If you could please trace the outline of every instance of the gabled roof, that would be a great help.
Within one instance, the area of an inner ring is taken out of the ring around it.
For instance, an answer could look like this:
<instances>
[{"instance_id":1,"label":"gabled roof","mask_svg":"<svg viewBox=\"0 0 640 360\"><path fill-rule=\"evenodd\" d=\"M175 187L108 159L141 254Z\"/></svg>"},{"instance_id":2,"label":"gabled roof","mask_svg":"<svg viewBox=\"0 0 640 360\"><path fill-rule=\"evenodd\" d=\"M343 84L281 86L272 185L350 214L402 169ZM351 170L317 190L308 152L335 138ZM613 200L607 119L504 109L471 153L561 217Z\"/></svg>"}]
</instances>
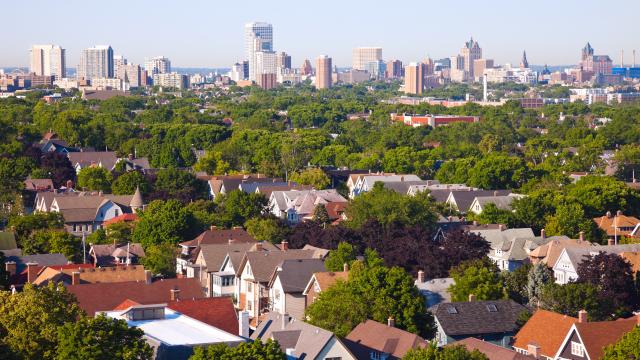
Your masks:
<instances>
[{"instance_id":1,"label":"gabled roof","mask_svg":"<svg viewBox=\"0 0 640 360\"><path fill-rule=\"evenodd\" d=\"M50 179L33 179L29 178L24 181L24 188L25 190L34 191L41 191L50 190L48 191L54 190L54 185L52 180Z\"/></svg>"},{"instance_id":2,"label":"gabled roof","mask_svg":"<svg viewBox=\"0 0 640 360\"><path fill-rule=\"evenodd\" d=\"M546 243L531 251L529 254L530 258L537 259L533 262L541 261L549 266L554 266L562 251L566 247L590 247L594 245L584 240L574 239L568 239L556 238L551 241Z\"/></svg>"},{"instance_id":3,"label":"gabled roof","mask_svg":"<svg viewBox=\"0 0 640 360\"><path fill-rule=\"evenodd\" d=\"M489 196L499 196L512 194L510 190L451 190L450 195L453 199L459 211L467 211L470 207L473 201L476 197Z\"/></svg>"},{"instance_id":4,"label":"gabled roof","mask_svg":"<svg viewBox=\"0 0 640 360\"><path fill-rule=\"evenodd\" d=\"M103 226L108 226L115 223L124 222L132 222L138 220L138 215L134 213L125 213L118 216L103 222Z\"/></svg>"},{"instance_id":5,"label":"gabled roof","mask_svg":"<svg viewBox=\"0 0 640 360\"><path fill-rule=\"evenodd\" d=\"M148 284L144 281L136 282L101 283L73 285L68 285L67 289L76 296L79 306L86 312L88 316L93 317L97 311L108 311L112 310L124 301L129 299L140 304L150 304L165 303L171 301L171 289L180 289L180 298L185 299L199 299L205 297L199 281L194 278L177 278L175 279L165 279Z\"/></svg>"},{"instance_id":6,"label":"gabled roof","mask_svg":"<svg viewBox=\"0 0 640 360\"><path fill-rule=\"evenodd\" d=\"M624 244L622 245L608 245L602 246L596 245L589 247L567 247L563 249L557 261L552 265L555 266L564 252L568 259L577 270L577 266L583 261L586 256L597 255L600 251L609 254L617 254L619 255L624 252L640 252L640 244Z\"/></svg>"},{"instance_id":7,"label":"gabled roof","mask_svg":"<svg viewBox=\"0 0 640 360\"><path fill-rule=\"evenodd\" d=\"M204 245L200 246L199 255L203 260L208 272L215 272L220 271L225 259L228 254L239 254L240 257L247 251L255 251L257 243L245 242L247 243L237 243ZM265 251L278 251L277 247L270 243L265 242L261 244Z\"/></svg>"},{"instance_id":8,"label":"gabled roof","mask_svg":"<svg viewBox=\"0 0 640 360\"><path fill-rule=\"evenodd\" d=\"M604 353L604 348L608 346L616 343L627 333L631 331L638 325L639 321L638 317L632 317L627 319L621 319L614 321L586 322L581 323L577 322L573 324L566 336L561 347L558 351L557 355L568 345L567 342L575 331L581 340L589 359L601 359Z\"/></svg>"},{"instance_id":9,"label":"gabled roof","mask_svg":"<svg viewBox=\"0 0 640 360\"><path fill-rule=\"evenodd\" d=\"M535 345L539 347L539 354L553 358L562 344L567 333L573 324L577 323L578 319L554 312L538 309L530 318L514 337L514 342L513 347L525 350L527 350L528 345Z\"/></svg>"},{"instance_id":10,"label":"gabled roof","mask_svg":"<svg viewBox=\"0 0 640 360\"><path fill-rule=\"evenodd\" d=\"M632 231L624 230L619 229L622 228L634 228L640 223L639 219L632 216L626 216L620 213L613 215L611 213L607 213L605 216L599 217L594 218L593 220L599 228L606 232L608 236L613 236L617 235L620 236L624 235L628 235Z\"/></svg>"},{"instance_id":11,"label":"gabled roof","mask_svg":"<svg viewBox=\"0 0 640 360\"><path fill-rule=\"evenodd\" d=\"M321 291L329 288L338 281L347 281L349 273L348 271L336 272L330 272L318 272L314 273L305 287L303 294L306 295L314 284L317 283Z\"/></svg>"},{"instance_id":12,"label":"gabled roof","mask_svg":"<svg viewBox=\"0 0 640 360\"><path fill-rule=\"evenodd\" d=\"M448 290L451 285L455 284L454 278L439 278L437 279L431 279L421 283L417 279L415 282L416 287L425 300L427 308L430 308L442 302L451 302L451 295Z\"/></svg>"},{"instance_id":13,"label":"gabled roof","mask_svg":"<svg viewBox=\"0 0 640 360\"><path fill-rule=\"evenodd\" d=\"M494 204L498 209L503 210L511 210L511 205L513 201L519 198L513 194L508 195L492 196L478 196L475 198L470 206L469 211L472 211L471 207L477 202L483 209L489 204Z\"/></svg>"},{"instance_id":14,"label":"gabled roof","mask_svg":"<svg viewBox=\"0 0 640 360\"><path fill-rule=\"evenodd\" d=\"M239 267L235 269L236 271L236 276L239 276L248 262L250 264L253 278L259 282L268 282L277 266L279 264L284 260L291 259L310 259L319 257L316 251L312 250L296 250L278 251L260 251L246 252Z\"/></svg>"},{"instance_id":15,"label":"gabled roof","mask_svg":"<svg viewBox=\"0 0 640 360\"><path fill-rule=\"evenodd\" d=\"M491 301L479 301L463 302L441 303L435 306L432 311L436 319L446 334L450 336L457 335L467 335L501 333L515 331L517 328L516 322L521 312L526 311L525 307L511 300L493 300Z\"/></svg>"},{"instance_id":16,"label":"gabled roof","mask_svg":"<svg viewBox=\"0 0 640 360\"><path fill-rule=\"evenodd\" d=\"M463 346L469 351L477 350L486 356L490 360L522 360L533 359L533 357L521 354L513 350L485 341L471 337L458 341L446 346Z\"/></svg>"},{"instance_id":17,"label":"gabled roof","mask_svg":"<svg viewBox=\"0 0 640 360\"><path fill-rule=\"evenodd\" d=\"M170 301L167 307L197 320L225 331L232 334L239 334L239 325L232 299L231 297L209 297L197 299L187 299L176 301Z\"/></svg>"},{"instance_id":18,"label":"gabled roof","mask_svg":"<svg viewBox=\"0 0 640 360\"><path fill-rule=\"evenodd\" d=\"M387 353L397 358L401 358L410 350L416 348L422 348L427 346L428 342L419 336L412 333L371 320L367 320L357 325L346 337L349 341L357 344L380 352ZM349 342L345 344L351 349Z\"/></svg>"},{"instance_id":19,"label":"gabled roof","mask_svg":"<svg viewBox=\"0 0 640 360\"><path fill-rule=\"evenodd\" d=\"M67 284L72 284L72 274L78 271L80 283L105 283L135 281L145 281L146 277L145 268L141 265L118 266L95 268L90 264L78 265L62 267L48 267L42 270L34 282L34 284L39 285L45 284L50 281L63 282Z\"/></svg>"},{"instance_id":20,"label":"gabled roof","mask_svg":"<svg viewBox=\"0 0 640 360\"><path fill-rule=\"evenodd\" d=\"M34 263L41 267L59 265L63 265L68 264L68 260L63 254L57 253L53 253L51 254L37 254L17 256L7 256L5 261L11 261L16 262L17 268L16 272L19 273L26 269L26 264L30 263Z\"/></svg>"},{"instance_id":21,"label":"gabled roof","mask_svg":"<svg viewBox=\"0 0 640 360\"><path fill-rule=\"evenodd\" d=\"M96 261L96 265L110 265L113 261L115 257L125 258L129 256L133 258L142 258L146 256L142 245L138 243L131 243L127 244L93 244L89 250L90 255L95 256Z\"/></svg>"},{"instance_id":22,"label":"gabled roof","mask_svg":"<svg viewBox=\"0 0 640 360\"><path fill-rule=\"evenodd\" d=\"M241 228L223 229L212 228L214 229L207 230L200 234L199 236L192 240L180 243L181 246L195 247L203 245L220 244L228 244L230 239L237 243L253 243L257 242L247 231Z\"/></svg>"},{"instance_id":23,"label":"gabled roof","mask_svg":"<svg viewBox=\"0 0 640 360\"><path fill-rule=\"evenodd\" d=\"M68 157L73 166L79 165L83 168L91 166L100 166L108 170L112 170L115 166L118 161L118 158L115 152L108 151L100 152L94 151L89 152L71 152L67 154Z\"/></svg>"},{"instance_id":24,"label":"gabled roof","mask_svg":"<svg viewBox=\"0 0 640 360\"><path fill-rule=\"evenodd\" d=\"M275 281L278 277L285 293L302 293L314 273L327 270L325 268L324 260L320 259L292 259L282 261L277 267L272 276L270 282L271 286Z\"/></svg>"}]
</instances>

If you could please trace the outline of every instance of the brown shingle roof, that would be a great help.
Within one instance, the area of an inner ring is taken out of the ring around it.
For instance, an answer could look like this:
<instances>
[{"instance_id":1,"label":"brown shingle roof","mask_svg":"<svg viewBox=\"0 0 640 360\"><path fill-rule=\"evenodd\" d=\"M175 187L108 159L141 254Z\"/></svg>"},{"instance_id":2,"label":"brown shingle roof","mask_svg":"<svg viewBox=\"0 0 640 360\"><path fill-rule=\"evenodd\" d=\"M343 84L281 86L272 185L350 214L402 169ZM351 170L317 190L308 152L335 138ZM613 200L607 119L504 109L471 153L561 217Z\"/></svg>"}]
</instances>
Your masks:
<instances>
[{"instance_id":1,"label":"brown shingle roof","mask_svg":"<svg viewBox=\"0 0 640 360\"><path fill-rule=\"evenodd\" d=\"M531 251L529 255L533 260L534 263L540 261L550 266L554 266L563 249L567 247L591 247L593 243L577 239L555 239Z\"/></svg>"},{"instance_id":2,"label":"brown shingle roof","mask_svg":"<svg viewBox=\"0 0 640 360\"><path fill-rule=\"evenodd\" d=\"M305 294L309 291L314 282L317 283L321 291L326 290L338 281L347 281L348 279L349 271L343 271L341 272L318 272L314 273L307 286L305 290Z\"/></svg>"},{"instance_id":3,"label":"brown shingle roof","mask_svg":"<svg viewBox=\"0 0 640 360\"><path fill-rule=\"evenodd\" d=\"M600 359L604 353L604 348L609 345L615 344L623 336L634 329L638 323L638 317L627 318L614 321L588 322L582 323L576 323L575 327L578 332L590 359Z\"/></svg>"},{"instance_id":4,"label":"brown shingle roof","mask_svg":"<svg viewBox=\"0 0 640 360\"><path fill-rule=\"evenodd\" d=\"M268 282L277 265L283 261L289 259L307 259L318 258L316 250L297 250L277 251L246 252L240 265L236 270L236 275L239 276L243 270L246 263L250 264L254 279L259 282Z\"/></svg>"},{"instance_id":5,"label":"brown shingle roof","mask_svg":"<svg viewBox=\"0 0 640 360\"><path fill-rule=\"evenodd\" d=\"M233 229L213 229L207 230L200 234L199 236L192 240L180 243L183 246L196 247L201 245L222 244L228 244L230 239L234 239L234 242L249 243L258 242L247 231L241 228L235 228Z\"/></svg>"},{"instance_id":6,"label":"brown shingle roof","mask_svg":"<svg viewBox=\"0 0 640 360\"><path fill-rule=\"evenodd\" d=\"M621 236L630 234L631 230L627 231L619 228L635 228L636 225L640 223L639 219L631 216L627 216L620 214L611 215L608 213L607 215L600 217L594 218L593 220L597 225L601 229L606 232L608 236L614 236L616 235Z\"/></svg>"},{"instance_id":7,"label":"brown shingle roof","mask_svg":"<svg viewBox=\"0 0 640 360\"><path fill-rule=\"evenodd\" d=\"M188 299L177 301L172 301L167 304L169 308L190 317L235 335L239 334L239 325L235 310L231 297L208 297L210 298L192 299Z\"/></svg>"},{"instance_id":8,"label":"brown shingle roof","mask_svg":"<svg viewBox=\"0 0 640 360\"><path fill-rule=\"evenodd\" d=\"M578 319L546 310L537 310L515 336L513 347L526 350L530 344L539 346L539 353L548 357L553 358L562 344L567 333L570 329L572 325L578 321Z\"/></svg>"},{"instance_id":9,"label":"brown shingle roof","mask_svg":"<svg viewBox=\"0 0 640 360\"><path fill-rule=\"evenodd\" d=\"M68 158L74 167L77 163L83 168L88 167L93 165L97 166L99 165L108 170L113 169L118 160L116 153L108 151L100 152L90 151L92 152L72 152L67 154Z\"/></svg>"},{"instance_id":10,"label":"brown shingle roof","mask_svg":"<svg viewBox=\"0 0 640 360\"><path fill-rule=\"evenodd\" d=\"M419 336L412 333L371 320L366 320L358 325L347 335L346 339L362 346L382 352L388 353L397 358L402 358L409 350L420 347L424 347L428 345L427 341ZM344 343L351 349L348 341Z\"/></svg>"},{"instance_id":11,"label":"brown shingle roof","mask_svg":"<svg viewBox=\"0 0 640 360\"><path fill-rule=\"evenodd\" d=\"M107 283L133 281L145 281L145 268L141 265L131 265L129 266L120 266L97 268L91 266L73 267L66 267L59 269L49 267L42 271L34 282L36 284L42 284L48 282L49 280L62 281L68 284L72 283L72 274L79 271L80 283Z\"/></svg>"},{"instance_id":12,"label":"brown shingle roof","mask_svg":"<svg viewBox=\"0 0 640 360\"><path fill-rule=\"evenodd\" d=\"M502 347L489 342L470 337L446 346L454 346L459 345L463 346L470 351L477 350L486 356L490 360L518 360L533 359L533 357L520 354L513 350Z\"/></svg>"}]
</instances>

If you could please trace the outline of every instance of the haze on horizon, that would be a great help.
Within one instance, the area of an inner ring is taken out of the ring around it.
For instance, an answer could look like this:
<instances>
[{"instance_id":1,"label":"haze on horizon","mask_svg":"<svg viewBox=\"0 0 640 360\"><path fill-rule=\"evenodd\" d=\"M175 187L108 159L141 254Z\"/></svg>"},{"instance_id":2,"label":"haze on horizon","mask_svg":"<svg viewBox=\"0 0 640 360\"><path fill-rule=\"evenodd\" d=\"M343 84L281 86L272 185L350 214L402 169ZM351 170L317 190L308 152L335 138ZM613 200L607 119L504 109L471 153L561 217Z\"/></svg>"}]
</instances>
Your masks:
<instances>
[{"instance_id":1,"label":"haze on horizon","mask_svg":"<svg viewBox=\"0 0 640 360\"><path fill-rule=\"evenodd\" d=\"M498 63L518 63L524 49L531 64L567 65L578 63L581 48L589 41L598 54L608 54L618 65L622 48L625 52L625 63L630 65L632 49L636 49L640 63L640 40L636 17L640 12L640 0L611 0L604 5L600 0L542 0L523 3L505 0L441 2L422 0L382 3L359 0L344 1L330 0L314 3L289 0L269 1L254 0L217 2L202 0L187 0L178 2L141 0L112 0L107 3L76 0L53 2L46 0L7 0L3 5L6 34L0 46L0 67L29 66L29 48L34 44L58 44L67 50L67 68L78 65L81 49L100 44L111 44L115 53L123 55L133 63L142 63L145 58L160 55L169 57L174 67L227 67L244 58L244 23L263 20L274 25L274 49L292 54L294 68L300 66L305 58L313 59L322 53L331 56L337 66L350 66L352 49L359 46L382 46L384 60L399 59L404 62L419 61L428 56L437 59L457 54L465 41L472 37L480 43L485 58L492 58Z\"/></svg>"}]
</instances>

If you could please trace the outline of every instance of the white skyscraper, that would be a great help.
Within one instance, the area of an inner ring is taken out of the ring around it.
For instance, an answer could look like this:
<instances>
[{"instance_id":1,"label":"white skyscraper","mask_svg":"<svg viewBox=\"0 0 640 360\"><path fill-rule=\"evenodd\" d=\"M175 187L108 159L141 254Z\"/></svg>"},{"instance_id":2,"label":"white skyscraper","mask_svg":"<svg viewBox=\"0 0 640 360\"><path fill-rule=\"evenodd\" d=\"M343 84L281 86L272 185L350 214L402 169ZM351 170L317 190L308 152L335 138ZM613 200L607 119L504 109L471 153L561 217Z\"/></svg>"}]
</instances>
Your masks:
<instances>
[{"instance_id":1,"label":"white skyscraper","mask_svg":"<svg viewBox=\"0 0 640 360\"><path fill-rule=\"evenodd\" d=\"M353 59L352 68L358 70L367 70L367 64L372 62L376 62L382 60L382 47L358 47L353 50Z\"/></svg>"},{"instance_id":2,"label":"white skyscraper","mask_svg":"<svg viewBox=\"0 0 640 360\"><path fill-rule=\"evenodd\" d=\"M144 69L148 71L149 76L153 76L154 74L171 73L171 63L169 59L163 56L159 56L150 59L146 59L144 63Z\"/></svg>"},{"instance_id":3,"label":"white skyscraper","mask_svg":"<svg viewBox=\"0 0 640 360\"><path fill-rule=\"evenodd\" d=\"M114 67L114 55L112 47L104 44L100 46L96 46L92 48L84 49L81 54L80 61L77 71L77 77L90 80L94 78L114 78L115 74Z\"/></svg>"},{"instance_id":4,"label":"white skyscraper","mask_svg":"<svg viewBox=\"0 0 640 360\"><path fill-rule=\"evenodd\" d=\"M255 68L256 76L263 74L277 74L277 57L275 52L271 51L259 51L255 53L256 64Z\"/></svg>"},{"instance_id":5,"label":"white skyscraper","mask_svg":"<svg viewBox=\"0 0 640 360\"><path fill-rule=\"evenodd\" d=\"M30 68L30 72L37 74L35 75L55 76L56 80L66 77L66 50L57 45L34 45L30 51L31 55Z\"/></svg>"},{"instance_id":6,"label":"white skyscraper","mask_svg":"<svg viewBox=\"0 0 640 360\"><path fill-rule=\"evenodd\" d=\"M260 51L265 52L273 52L273 29L271 24L260 22L253 22L245 25L245 53L246 57L249 62L249 79L254 81L257 80L256 53Z\"/></svg>"}]
</instances>

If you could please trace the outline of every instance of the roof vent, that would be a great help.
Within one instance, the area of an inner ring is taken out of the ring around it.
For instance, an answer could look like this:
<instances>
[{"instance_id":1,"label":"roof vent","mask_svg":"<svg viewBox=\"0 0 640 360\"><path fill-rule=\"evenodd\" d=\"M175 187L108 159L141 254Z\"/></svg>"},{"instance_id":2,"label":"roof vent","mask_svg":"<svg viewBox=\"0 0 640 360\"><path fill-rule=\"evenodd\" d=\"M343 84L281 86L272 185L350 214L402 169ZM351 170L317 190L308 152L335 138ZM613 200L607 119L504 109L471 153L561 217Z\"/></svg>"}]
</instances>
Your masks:
<instances>
[{"instance_id":1,"label":"roof vent","mask_svg":"<svg viewBox=\"0 0 640 360\"><path fill-rule=\"evenodd\" d=\"M494 305L496 304L490 304L486 306L488 311L491 312L496 312L498 311L496 306Z\"/></svg>"},{"instance_id":2,"label":"roof vent","mask_svg":"<svg viewBox=\"0 0 640 360\"><path fill-rule=\"evenodd\" d=\"M453 306L448 306L447 308L447 312L450 314L456 314L458 313L457 309Z\"/></svg>"}]
</instances>

